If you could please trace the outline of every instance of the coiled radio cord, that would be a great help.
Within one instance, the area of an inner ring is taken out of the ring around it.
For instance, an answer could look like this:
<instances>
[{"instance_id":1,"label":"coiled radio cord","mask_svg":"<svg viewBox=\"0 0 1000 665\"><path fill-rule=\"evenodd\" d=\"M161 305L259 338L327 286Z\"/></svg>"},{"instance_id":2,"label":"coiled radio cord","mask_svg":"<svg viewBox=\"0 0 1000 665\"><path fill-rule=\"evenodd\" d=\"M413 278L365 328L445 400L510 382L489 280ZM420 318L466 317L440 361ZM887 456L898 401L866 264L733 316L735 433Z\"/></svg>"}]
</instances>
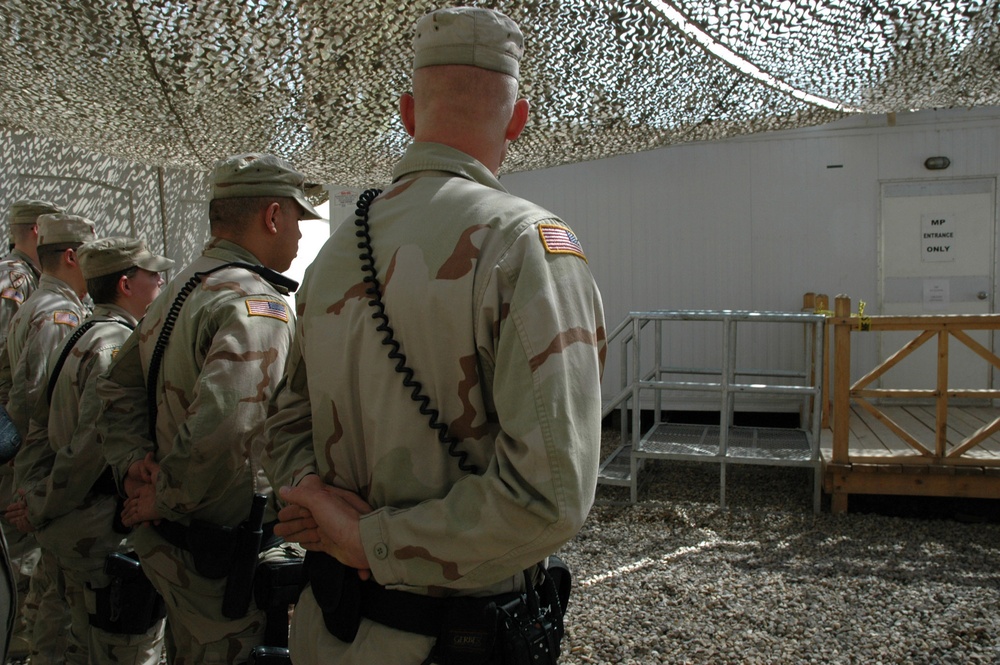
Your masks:
<instances>
[{"instance_id":1,"label":"coiled radio cord","mask_svg":"<svg viewBox=\"0 0 1000 665\"><path fill-rule=\"evenodd\" d=\"M360 240L357 246L364 251L358 256L362 263L362 270L367 273L362 280L369 285L365 293L371 297L368 304L375 309L371 317L380 322L376 329L383 334L382 344L388 347L388 357L396 362L395 371L402 375L404 386L411 389L411 399L418 404L419 411L428 418L429 425L436 434L439 441L447 447L448 454L456 458L460 469L468 473L478 474L478 466L468 462L468 453L458 449L459 440L450 434L446 423L440 422L440 412L430 405L430 398L424 394L422 384L414 378L414 371L410 367L392 328L389 324L375 262L369 219L369 209L372 202L383 190L377 189L369 189L360 194L357 204L355 224L358 228L356 235Z\"/></svg>"}]
</instances>

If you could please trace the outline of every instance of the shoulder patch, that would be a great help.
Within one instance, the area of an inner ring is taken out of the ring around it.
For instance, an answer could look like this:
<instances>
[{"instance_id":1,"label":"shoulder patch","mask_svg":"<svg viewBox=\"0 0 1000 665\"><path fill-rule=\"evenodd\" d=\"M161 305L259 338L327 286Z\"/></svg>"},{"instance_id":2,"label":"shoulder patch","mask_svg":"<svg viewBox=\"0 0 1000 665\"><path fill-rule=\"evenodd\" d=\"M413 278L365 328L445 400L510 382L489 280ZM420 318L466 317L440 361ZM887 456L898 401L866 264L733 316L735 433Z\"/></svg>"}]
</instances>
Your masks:
<instances>
[{"instance_id":1,"label":"shoulder patch","mask_svg":"<svg viewBox=\"0 0 1000 665\"><path fill-rule=\"evenodd\" d=\"M559 254L571 254L579 257L587 261L581 245L578 239L571 230L563 226L548 224L540 224L538 227L541 241L548 253Z\"/></svg>"},{"instance_id":2,"label":"shoulder patch","mask_svg":"<svg viewBox=\"0 0 1000 665\"><path fill-rule=\"evenodd\" d=\"M65 325L78 326L80 322L78 315L70 311L55 311L53 317L53 323Z\"/></svg>"},{"instance_id":3,"label":"shoulder patch","mask_svg":"<svg viewBox=\"0 0 1000 665\"><path fill-rule=\"evenodd\" d=\"M0 297L16 302L19 306L24 300L24 295L20 291L15 288L5 288L0 293Z\"/></svg>"},{"instance_id":4,"label":"shoulder patch","mask_svg":"<svg viewBox=\"0 0 1000 665\"><path fill-rule=\"evenodd\" d=\"M12 285L16 288L21 288L27 280L27 276L25 274L18 272L12 272L10 276L11 281Z\"/></svg>"},{"instance_id":5,"label":"shoulder patch","mask_svg":"<svg viewBox=\"0 0 1000 665\"><path fill-rule=\"evenodd\" d=\"M288 323L289 320L289 314L287 305L273 301L267 300L253 300L249 299L245 301L248 311L248 316L261 316L278 319Z\"/></svg>"}]
</instances>

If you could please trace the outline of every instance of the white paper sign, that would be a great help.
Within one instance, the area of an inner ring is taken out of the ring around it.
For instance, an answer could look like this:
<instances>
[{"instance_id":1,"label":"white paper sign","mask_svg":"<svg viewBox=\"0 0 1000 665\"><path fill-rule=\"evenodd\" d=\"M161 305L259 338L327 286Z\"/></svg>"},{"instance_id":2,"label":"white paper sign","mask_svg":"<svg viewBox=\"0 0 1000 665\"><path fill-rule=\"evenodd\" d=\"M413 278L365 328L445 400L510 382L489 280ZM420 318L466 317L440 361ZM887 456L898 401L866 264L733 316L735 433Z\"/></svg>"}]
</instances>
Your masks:
<instances>
[{"instance_id":1,"label":"white paper sign","mask_svg":"<svg viewBox=\"0 0 1000 665\"><path fill-rule=\"evenodd\" d=\"M924 310L944 310L950 302L950 283L948 279L925 279L923 285L923 306Z\"/></svg>"},{"instance_id":2,"label":"white paper sign","mask_svg":"<svg viewBox=\"0 0 1000 665\"><path fill-rule=\"evenodd\" d=\"M956 252L954 215L949 214L945 215L922 215L921 222L921 261L928 262L954 261Z\"/></svg>"}]
</instances>

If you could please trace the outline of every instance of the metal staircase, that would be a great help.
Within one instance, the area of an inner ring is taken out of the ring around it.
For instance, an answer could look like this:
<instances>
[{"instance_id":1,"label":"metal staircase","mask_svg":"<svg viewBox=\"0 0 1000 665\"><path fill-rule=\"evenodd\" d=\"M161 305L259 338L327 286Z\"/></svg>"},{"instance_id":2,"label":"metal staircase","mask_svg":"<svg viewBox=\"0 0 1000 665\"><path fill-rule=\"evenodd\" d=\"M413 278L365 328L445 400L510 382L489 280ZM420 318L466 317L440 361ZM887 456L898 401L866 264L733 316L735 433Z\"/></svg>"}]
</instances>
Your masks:
<instances>
[{"instance_id":1,"label":"metal staircase","mask_svg":"<svg viewBox=\"0 0 1000 665\"><path fill-rule=\"evenodd\" d=\"M647 460L685 460L720 464L720 506L726 507L726 466L732 463L806 467L814 469L814 511L820 511L822 461L819 450L822 394L822 354L826 319L823 315L773 312L684 310L631 313L609 336L609 353L614 353L617 345L621 367L620 392L605 404L602 417L620 409L621 445L601 463L598 483L630 487L631 502L637 501L639 474ZM790 369L739 369L737 335L741 328L762 323L802 327L800 365ZM667 363L671 356L663 329L695 321L721 326L719 365L715 367L685 367ZM799 405L800 428L734 426L736 396L793 401ZM675 395L716 394L719 407L719 424L689 424L668 422L663 413L671 410ZM653 412L653 424L643 432L639 415L644 408Z\"/></svg>"}]
</instances>

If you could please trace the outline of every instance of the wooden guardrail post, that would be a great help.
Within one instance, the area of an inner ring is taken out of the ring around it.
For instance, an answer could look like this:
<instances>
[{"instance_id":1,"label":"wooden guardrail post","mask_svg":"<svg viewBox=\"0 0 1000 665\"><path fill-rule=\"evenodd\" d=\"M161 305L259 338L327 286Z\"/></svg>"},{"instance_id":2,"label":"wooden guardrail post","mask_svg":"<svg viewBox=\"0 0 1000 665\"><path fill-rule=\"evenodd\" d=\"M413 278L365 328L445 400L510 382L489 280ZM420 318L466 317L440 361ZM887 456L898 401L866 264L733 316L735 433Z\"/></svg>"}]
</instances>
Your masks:
<instances>
[{"instance_id":1,"label":"wooden guardrail post","mask_svg":"<svg viewBox=\"0 0 1000 665\"><path fill-rule=\"evenodd\" d=\"M822 414L821 425L823 429L829 429L832 397L832 377L830 363L830 350L831 338L829 324L823 337L823 349L822 353L823 363L823 379L827 389L823 391ZM815 312L830 316L829 298L826 294L818 294L815 298Z\"/></svg>"},{"instance_id":2,"label":"wooden guardrail post","mask_svg":"<svg viewBox=\"0 0 1000 665\"><path fill-rule=\"evenodd\" d=\"M833 405L832 410L833 428L832 464L839 466L849 464L850 379L851 357L851 307L850 298L845 295L837 295L835 301L833 384ZM835 480L831 493L831 513L845 513L847 509L848 494L837 491Z\"/></svg>"}]
</instances>

